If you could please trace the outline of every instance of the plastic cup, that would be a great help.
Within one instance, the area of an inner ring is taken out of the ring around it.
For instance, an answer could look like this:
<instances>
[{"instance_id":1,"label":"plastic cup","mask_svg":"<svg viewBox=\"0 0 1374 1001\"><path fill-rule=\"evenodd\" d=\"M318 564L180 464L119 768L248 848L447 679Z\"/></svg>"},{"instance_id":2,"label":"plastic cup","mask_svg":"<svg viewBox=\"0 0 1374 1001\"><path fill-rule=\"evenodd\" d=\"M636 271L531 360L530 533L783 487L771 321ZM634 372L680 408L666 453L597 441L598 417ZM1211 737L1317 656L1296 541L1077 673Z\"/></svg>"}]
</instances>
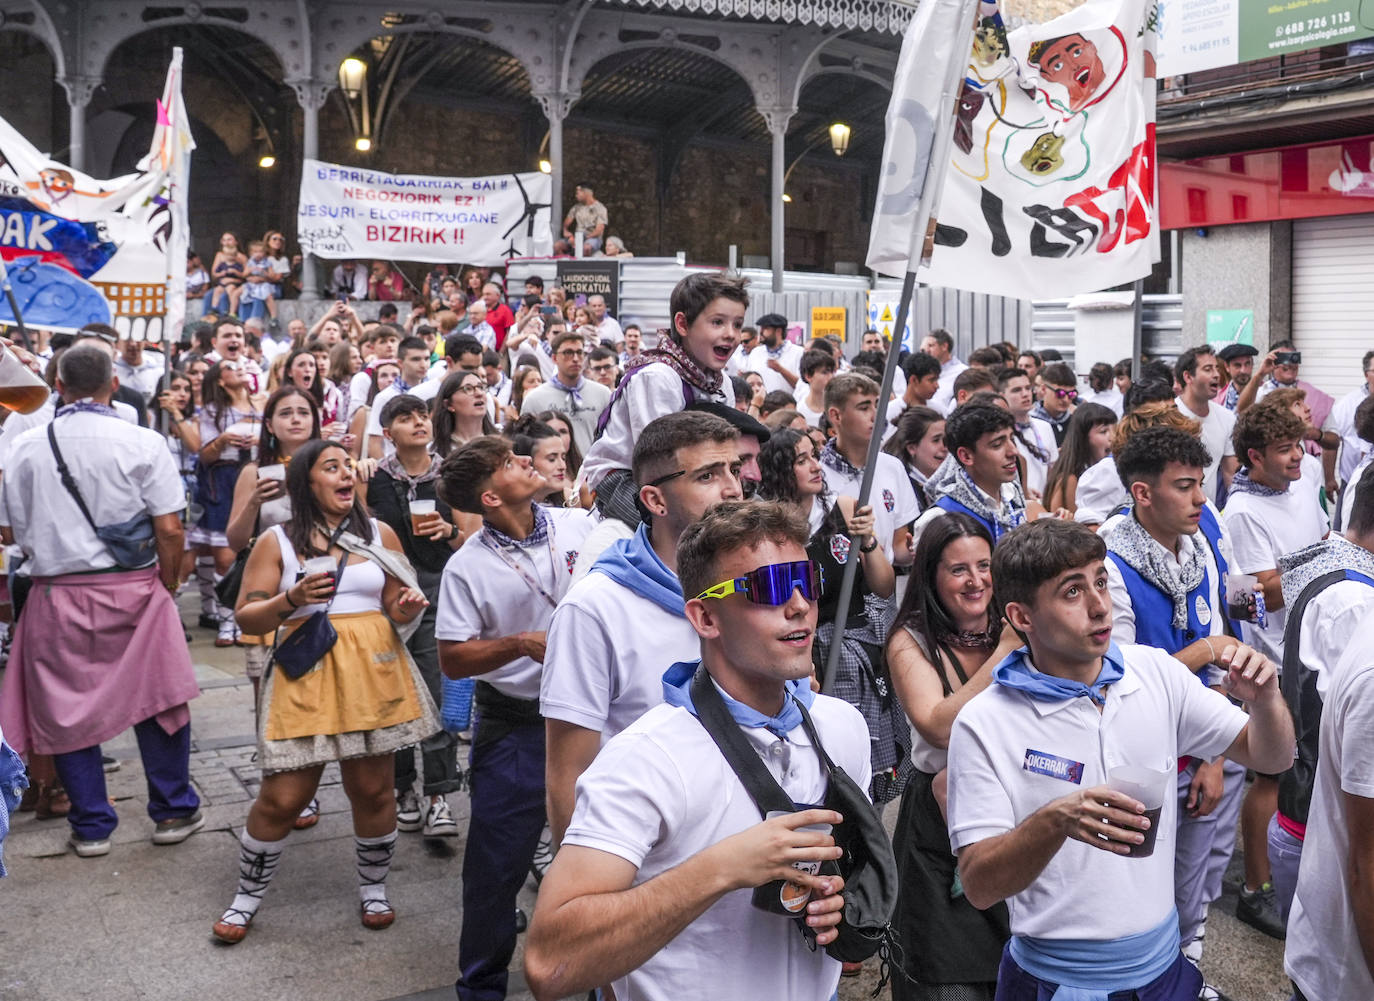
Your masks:
<instances>
[{"instance_id":1,"label":"plastic cup","mask_svg":"<svg viewBox=\"0 0 1374 1001\"><path fill-rule=\"evenodd\" d=\"M1227 615L1234 620L1259 623L1261 618L1260 601L1256 591L1259 579L1252 574L1228 573L1226 577Z\"/></svg>"},{"instance_id":2,"label":"plastic cup","mask_svg":"<svg viewBox=\"0 0 1374 1001\"><path fill-rule=\"evenodd\" d=\"M30 414L42 407L52 395L50 388L11 352L0 347L0 404L9 410L24 414Z\"/></svg>"},{"instance_id":3,"label":"plastic cup","mask_svg":"<svg viewBox=\"0 0 1374 1001\"><path fill-rule=\"evenodd\" d=\"M416 499L409 502L409 509L412 532L419 532L423 523L436 513L437 509L435 500L429 499Z\"/></svg>"},{"instance_id":4,"label":"plastic cup","mask_svg":"<svg viewBox=\"0 0 1374 1001\"><path fill-rule=\"evenodd\" d=\"M269 479L284 483L286 472L286 468L284 464L272 464L258 467L258 479Z\"/></svg>"},{"instance_id":5,"label":"plastic cup","mask_svg":"<svg viewBox=\"0 0 1374 1001\"><path fill-rule=\"evenodd\" d=\"M810 899L812 891L810 886L785 880L776 880L754 888L751 900L753 906L761 910L787 917L794 917L802 913ZM819 875L827 863L819 861L811 862L793 862L793 868L811 875ZM796 831L814 831L829 834L833 828L828 823L797 828ZM765 819L790 815L784 812L770 811ZM799 805L798 810L814 809L818 807L807 805Z\"/></svg>"},{"instance_id":6,"label":"plastic cup","mask_svg":"<svg viewBox=\"0 0 1374 1001\"><path fill-rule=\"evenodd\" d=\"M302 566L302 573L304 577L322 573L328 573L332 584L337 571L337 562L334 558L327 556L321 556L306 560Z\"/></svg>"},{"instance_id":7,"label":"plastic cup","mask_svg":"<svg viewBox=\"0 0 1374 1001\"><path fill-rule=\"evenodd\" d=\"M1107 784L1109 788L1123 793L1141 802L1146 807L1144 816L1150 821L1150 827L1143 832L1144 840L1140 845L1131 845L1128 857L1142 858L1151 856L1154 851L1165 795L1176 786L1176 775L1166 771L1137 766L1120 766L1109 771Z\"/></svg>"}]
</instances>

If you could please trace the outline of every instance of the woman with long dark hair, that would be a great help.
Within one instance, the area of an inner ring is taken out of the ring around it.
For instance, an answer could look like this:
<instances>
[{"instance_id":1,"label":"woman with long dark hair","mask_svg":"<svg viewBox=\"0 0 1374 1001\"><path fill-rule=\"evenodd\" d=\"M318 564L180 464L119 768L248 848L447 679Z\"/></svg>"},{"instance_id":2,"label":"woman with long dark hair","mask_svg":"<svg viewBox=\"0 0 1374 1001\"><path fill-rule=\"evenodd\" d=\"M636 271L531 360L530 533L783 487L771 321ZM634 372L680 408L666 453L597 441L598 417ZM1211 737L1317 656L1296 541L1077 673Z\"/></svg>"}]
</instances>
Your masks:
<instances>
[{"instance_id":1,"label":"woman with long dark hair","mask_svg":"<svg viewBox=\"0 0 1374 1001\"><path fill-rule=\"evenodd\" d=\"M1001 903L981 912L962 896L945 816L945 775L950 734L958 710L991 683L993 668L1021 643L994 610L991 569L992 539L984 527L968 515L952 513L933 519L924 530L917 545L909 583L886 650L894 688L916 733L912 756L915 768L902 799L894 840L900 892L895 922L909 973L917 983L893 978L893 1001L992 1001L1002 952L1010 933L1006 905Z\"/></svg>"},{"instance_id":2,"label":"woman with long dark hair","mask_svg":"<svg viewBox=\"0 0 1374 1001\"><path fill-rule=\"evenodd\" d=\"M1116 413L1106 406L1090 402L1080 404L1070 419L1058 458L1047 473L1043 503L1047 511L1054 511L1064 507L1071 513L1076 510L1076 497L1078 481L1083 472L1110 454L1112 434L1118 420Z\"/></svg>"},{"instance_id":3,"label":"woman with long dark hair","mask_svg":"<svg viewBox=\"0 0 1374 1001\"><path fill-rule=\"evenodd\" d=\"M518 368L512 379L510 402L506 409L508 415L511 420L518 418L526 393L543 384L544 380L538 367L534 365L526 365Z\"/></svg>"},{"instance_id":4,"label":"woman with long dark hair","mask_svg":"<svg viewBox=\"0 0 1374 1001\"><path fill-rule=\"evenodd\" d=\"M520 420L505 433L512 441L514 455L530 457L532 467L544 477L547 485L533 498L533 502L556 507L576 506L571 502L573 497L572 482L568 475L567 449L561 434L547 424L527 417Z\"/></svg>"},{"instance_id":5,"label":"woman with long dark hair","mask_svg":"<svg viewBox=\"0 0 1374 1001\"><path fill-rule=\"evenodd\" d=\"M433 415L434 437L434 452L442 458L476 437L496 433L496 429L490 418L487 406L487 388L485 380L480 373L458 370L445 377L435 398Z\"/></svg>"},{"instance_id":6,"label":"woman with long dark hair","mask_svg":"<svg viewBox=\"0 0 1374 1001\"><path fill-rule=\"evenodd\" d=\"M900 459L911 480L920 508L924 510L928 505L924 492L925 484L947 457L948 450L944 443L945 417L933 408L922 406L912 406L903 411L895 423L895 432L882 447L883 451Z\"/></svg>"},{"instance_id":7,"label":"woman with long dark hair","mask_svg":"<svg viewBox=\"0 0 1374 1001\"><path fill-rule=\"evenodd\" d=\"M258 761L265 774L241 837L238 893L212 929L216 938L231 944L243 940L278 864L285 839L316 790L326 763L338 762L352 810L363 927L375 930L387 927L396 919L384 887L396 841L396 801L392 791L395 750L417 743L438 729L435 708L400 634L427 604L393 530L368 516L356 492L352 460L338 442L309 441L295 453L285 478L292 517L262 534L246 564L236 615L245 632L260 633L281 629L283 641L323 610L337 638L306 673L292 679L278 667L266 674L258 727ZM316 569L311 560L327 561L330 569Z\"/></svg>"},{"instance_id":8,"label":"woman with long dark hair","mask_svg":"<svg viewBox=\"0 0 1374 1001\"><path fill-rule=\"evenodd\" d=\"M252 458L258 437L263 397L253 396L242 362L225 360L212 366L205 374L202 389L204 403L199 413L201 444L196 500L204 510L200 523L188 532L188 537L197 547L198 555L213 557L214 578L216 583L233 563L235 552L228 544L225 533L232 507L233 492L241 466ZM216 647L234 646L238 633L231 609L216 603L214 626L217 630ZM208 624L202 615L202 625Z\"/></svg>"}]
</instances>

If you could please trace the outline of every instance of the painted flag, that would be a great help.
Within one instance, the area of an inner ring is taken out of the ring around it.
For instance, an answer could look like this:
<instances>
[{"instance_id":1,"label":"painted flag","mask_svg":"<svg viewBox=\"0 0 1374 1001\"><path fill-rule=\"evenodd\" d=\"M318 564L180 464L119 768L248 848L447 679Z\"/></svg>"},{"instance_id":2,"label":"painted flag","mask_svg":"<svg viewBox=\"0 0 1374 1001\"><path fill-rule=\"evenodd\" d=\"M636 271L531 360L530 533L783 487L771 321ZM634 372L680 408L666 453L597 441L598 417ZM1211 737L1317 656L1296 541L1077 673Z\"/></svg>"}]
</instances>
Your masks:
<instances>
[{"instance_id":1,"label":"painted flag","mask_svg":"<svg viewBox=\"0 0 1374 1001\"><path fill-rule=\"evenodd\" d=\"M186 263L189 238L188 206L190 155L196 146L189 130L189 120L182 93L182 49L175 47L162 96L157 105L157 122L149 153L139 165L140 170L160 170L164 184L155 199L166 210L165 223L158 227L158 234L166 243L166 278L165 311L162 332L164 356L171 358L166 346L180 339L185 320Z\"/></svg>"}]
</instances>

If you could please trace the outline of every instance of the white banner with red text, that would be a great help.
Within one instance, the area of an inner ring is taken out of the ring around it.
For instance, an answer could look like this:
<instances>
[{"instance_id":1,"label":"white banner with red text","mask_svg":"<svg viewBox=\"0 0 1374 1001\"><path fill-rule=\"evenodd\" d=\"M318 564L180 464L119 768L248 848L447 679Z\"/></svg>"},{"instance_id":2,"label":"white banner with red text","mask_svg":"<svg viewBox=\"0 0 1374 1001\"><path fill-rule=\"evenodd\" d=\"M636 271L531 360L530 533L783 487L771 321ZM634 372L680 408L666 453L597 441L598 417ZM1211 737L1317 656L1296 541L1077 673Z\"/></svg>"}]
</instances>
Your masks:
<instances>
[{"instance_id":1,"label":"white banner with red text","mask_svg":"<svg viewBox=\"0 0 1374 1001\"><path fill-rule=\"evenodd\" d=\"M402 260L419 262L500 265L512 257L547 256L553 252L550 218L552 183L550 175L534 172L474 178L454 178L397 174L306 159L303 167L297 226L298 237L304 252L325 258Z\"/></svg>"}]
</instances>

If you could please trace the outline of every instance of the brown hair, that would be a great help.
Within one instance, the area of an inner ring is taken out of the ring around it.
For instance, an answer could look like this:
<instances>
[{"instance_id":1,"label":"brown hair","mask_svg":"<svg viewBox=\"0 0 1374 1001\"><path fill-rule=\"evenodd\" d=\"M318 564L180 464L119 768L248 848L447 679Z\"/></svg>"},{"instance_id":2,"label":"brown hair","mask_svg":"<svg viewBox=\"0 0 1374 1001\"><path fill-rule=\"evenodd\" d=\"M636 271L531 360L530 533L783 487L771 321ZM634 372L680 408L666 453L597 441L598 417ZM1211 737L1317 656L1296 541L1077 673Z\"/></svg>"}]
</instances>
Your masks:
<instances>
[{"instance_id":1,"label":"brown hair","mask_svg":"<svg viewBox=\"0 0 1374 1001\"><path fill-rule=\"evenodd\" d=\"M842 410L851 398L858 396L877 396L880 388L873 380L864 375L853 372L836 375L827 385L824 395L824 406L827 411L833 407Z\"/></svg>"},{"instance_id":2,"label":"brown hair","mask_svg":"<svg viewBox=\"0 0 1374 1001\"><path fill-rule=\"evenodd\" d=\"M1200 435L1201 422L1184 416L1171 400L1145 404L1126 413L1118 422L1112 436L1111 450L1114 455L1122 452L1129 438L1139 431L1152 427L1170 427L1195 436Z\"/></svg>"},{"instance_id":3,"label":"brown hair","mask_svg":"<svg viewBox=\"0 0 1374 1001\"><path fill-rule=\"evenodd\" d=\"M721 444L738 440L739 432L724 419L709 413L683 411L662 416L650 422L641 433L634 444L631 466L635 484L641 487L657 478L674 472L677 467L676 453L681 449L706 442Z\"/></svg>"},{"instance_id":4,"label":"brown hair","mask_svg":"<svg viewBox=\"0 0 1374 1001\"><path fill-rule=\"evenodd\" d=\"M1032 607L1039 587L1071 569L1105 558L1106 546L1102 538L1085 525L1056 518L1029 522L1004 535L993 550L992 573L996 608L1004 615L1006 606L1013 602Z\"/></svg>"},{"instance_id":5,"label":"brown hair","mask_svg":"<svg viewBox=\"0 0 1374 1001\"><path fill-rule=\"evenodd\" d=\"M809 529L805 519L788 506L770 501L755 500L724 502L711 509L702 519L689 527L680 539L677 554L677 570L684 597L689 600L718 582L717 560L723 555L747 548L752 549L765 542L794 543L804 548L809 538Z\"/></svg>"},{"instance_id":6,"label":"brown hair","mask_svg":"<svg viewBox=\"0 0 1374 1001\"><path fill-rule=\"evenodd\" d=\"M685 277L677 283L670 296L670 316L675 321L677 314L682 313L687 327L691 325L712 301L723 298L740 304L747 308L749 304L748 279L716 272L696 272Z\"/></svg>"},{"instance_id":7,"label":"brown hair","mask_svg":"<svg viewBox=\"0 0 1374 1001\"><path fill-rule=\"evenodd\" d=\"M496 435L485 435L468 442L447 456L442 462L437 492L441 500L460 511L480 515L485 513L480 497L489 484L492 477L513 453L511 441Z\"/></svg>"},{"instance_id":8,"label":"brown hair","mask_svg":"<svg viewBox=\"0 0 1374 1001\"><path fill-rule=\"evenodd\" d=\"M1249 457L1250 450L1263 452L1266 447L1279 443L1302 440L1305 426L1301 419L1286 408L1267 406L1252 406L1238 416L1232 438L1236 455L1241 465L1248 469L1252 464Z\"/></svg>"}]
</instances>

